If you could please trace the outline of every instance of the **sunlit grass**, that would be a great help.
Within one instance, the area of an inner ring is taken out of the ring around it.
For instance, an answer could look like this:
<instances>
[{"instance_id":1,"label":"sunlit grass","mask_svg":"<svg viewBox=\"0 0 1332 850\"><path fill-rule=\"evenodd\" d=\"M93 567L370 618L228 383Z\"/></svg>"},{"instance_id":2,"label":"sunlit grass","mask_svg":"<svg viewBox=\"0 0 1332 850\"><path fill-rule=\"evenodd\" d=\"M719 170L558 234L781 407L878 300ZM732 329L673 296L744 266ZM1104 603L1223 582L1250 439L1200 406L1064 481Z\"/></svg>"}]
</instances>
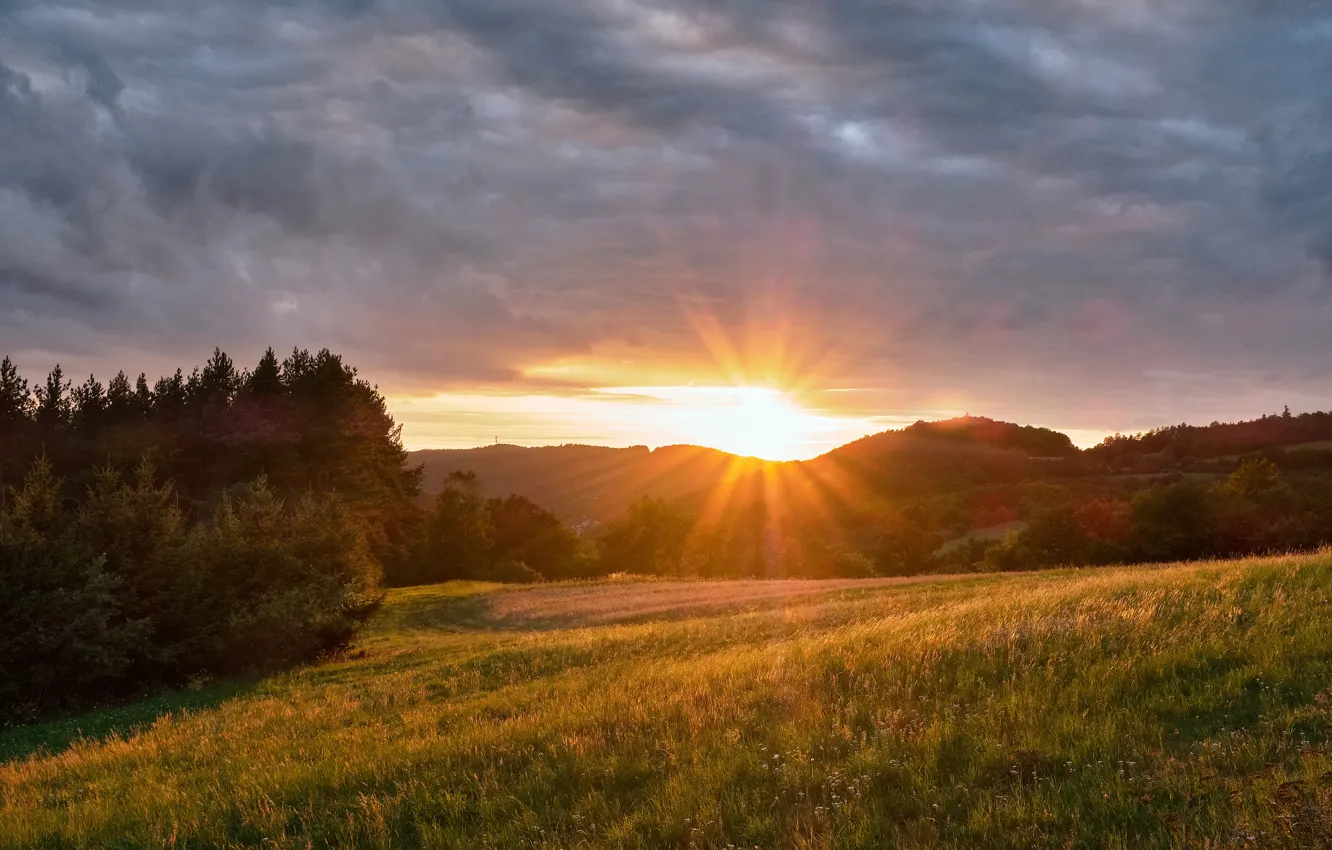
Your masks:
<instances>
[{"instance_id":1,"label":"sunlit grass","mask_svg":"<svg viewBox=\"0 0 1332 850\"><path fill-rule=\"evenodd\" d=\"M1332 733L1332 555L1179 566L887 582L680 583L624 581L530 589L457 584L394 592L352 658L247 685L181 694L179 711L151 719L171 701L0 733L0 842L7 846L548 847L1074 847L1312 846L1332 842L1332 760L1323 750ZM76 726L94 737L70 741Z\"/></svg>"}]
</instances>

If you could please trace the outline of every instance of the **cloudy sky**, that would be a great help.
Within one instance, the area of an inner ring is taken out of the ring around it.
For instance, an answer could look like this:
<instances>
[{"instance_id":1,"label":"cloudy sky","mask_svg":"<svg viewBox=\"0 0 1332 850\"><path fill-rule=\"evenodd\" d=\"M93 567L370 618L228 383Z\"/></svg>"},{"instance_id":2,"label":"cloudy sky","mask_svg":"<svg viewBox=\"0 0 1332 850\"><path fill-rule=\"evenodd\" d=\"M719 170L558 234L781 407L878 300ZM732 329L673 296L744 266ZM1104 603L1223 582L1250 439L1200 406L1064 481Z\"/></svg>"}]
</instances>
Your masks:
<instances>
[{"instance_id":1,"label":"cloudy sky","mask_svg":"<svg viewBox=\"0 0 1332 850\"><path fill-rule=\"evenodd\" d=\"M778 419L801 431L799 455L898 422L965 411L1064 428L1085 441L1102 432L1332 406L1332 6L1306 0L339 0L329 2L0 0L0 346L33 378L60 360L70 372L161 371L202 361L216 344L248 364L266 347L333 347L389 393L412 446L511 442L707 442L710 418L734 433ZM780 393L732 400L700 388L737 384Z\"/></svg>"}]
</instances>

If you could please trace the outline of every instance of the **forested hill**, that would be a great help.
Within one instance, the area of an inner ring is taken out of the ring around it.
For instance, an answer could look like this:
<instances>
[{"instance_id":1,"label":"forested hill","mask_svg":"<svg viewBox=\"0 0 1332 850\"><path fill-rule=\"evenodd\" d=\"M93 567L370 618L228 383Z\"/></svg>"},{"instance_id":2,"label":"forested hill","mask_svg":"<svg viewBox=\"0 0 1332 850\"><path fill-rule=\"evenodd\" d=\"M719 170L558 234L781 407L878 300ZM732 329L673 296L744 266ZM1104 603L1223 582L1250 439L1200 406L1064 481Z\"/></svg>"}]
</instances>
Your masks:
<instances>
[{"instance_id":1,"label":"forested hill","mask_svg":"<svg viewBox=\"0 0 1332 850\"><path fill-rule=\"evenodd\" d=\"M1018 450L1030 457L1061 458L1077 455L1078 449L1066 434L1051 429L994 420L988 417L965 416L936 422L919 421L899 432L907 436L934 438L962 442L985 444L996 448Z\"/></svg>"},{"instance_id":2,"label":"forested hill","mask_svg":"<svg viewBox=\"0 0 1332 850\"><path fill-rule=\"evenodd\" d=\"M1257 419L1232 423L1214 422L1207 426L1177 425L1164 427L1134 435L1115 435L1085 453L1089 459L1117 468L1136 464L1153 456L1186 464L1191 460L1208 460L1274 450L1308 451L1332 448L1332 412L1313 412L1294 415L1287 408L1282 414L1266 415Z\"/></svg>"}]
</instances>

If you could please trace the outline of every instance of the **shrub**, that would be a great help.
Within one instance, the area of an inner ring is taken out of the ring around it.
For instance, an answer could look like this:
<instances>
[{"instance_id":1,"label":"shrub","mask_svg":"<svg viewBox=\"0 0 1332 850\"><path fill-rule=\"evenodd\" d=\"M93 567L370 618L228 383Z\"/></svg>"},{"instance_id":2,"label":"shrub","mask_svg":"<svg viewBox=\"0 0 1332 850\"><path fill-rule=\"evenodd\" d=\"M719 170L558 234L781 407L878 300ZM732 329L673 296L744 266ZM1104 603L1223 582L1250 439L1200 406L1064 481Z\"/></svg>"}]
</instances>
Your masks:
<instances>
[{"instance_id":1,"label":"shrub","mask_svg":"<svg viewBox=\"0 0 1332 850\"><path fill-rule=\"evenodd\" d=\"M147 631L143 621L127 620L124 614L124 582L104 570L105 560L78 543L65 525L59 509L59 482L52 476L50 464L43 458L35 465L22 486L0 513L0 670L0 719L15 719L70 705L90 695L117 689Z\"/></svg>"},{"instance_id":2,"label":"shrub","mask_svg":"<svg viewBox=\"0 0 1332 850\"><path fill-rule=\"evenodd\" d=\"M289 511L261 478L235 499L225 498L216 510L211 523L199 525L190 542L191 560L201 565L214 599L223 603L206 637L208 666L214 671L239 672L263 670L313 659L346 646L359 624L383 598L378 591L379 569L359 529L336 497L308 495Z\"/></svg>"},{"instance_id":3,"label":"shrub","mask_svg":"<svg viewBox=\"0 0 1332 850\"><path fill-rule=\"evenodd\" d=\"M522 562L513 560L500 560L479 570L476 575L479 580L506 583L533 583L541 580L541 574L532 569Z\"/></svg>"},{"instance_id":4,"label":"shrub","mask_svg":"<svg viewBox=\"0 0 1332 850\"><path fill-rule=\"evenodd\" d=\"M0 506L0 714L11 719L121 696L156 684L181 684L193 677L264 671L311 660L347 646L360 622L379 604L379 569L355 516L333 495L308 495L288 508L261 478L235 498L223 498L210 521L189 526L176 507L172 487L155 483L150 465L141 465L130 483L122 483L114 470L99 470L82 505L66 511L48 461L36 463L19 491Z\"/></svg>"},{"instance_id":5,"label":"shrub","mask_svg":"<svg viewBox=\"0 0 1332 850\"><path fill-rule=\"evenodd\" d=\"M835 578L869 578L876 575L876 563L871 559L858 551L843 550L832 553L829 559L829 570L828 577Z\"/></svg>"}]
</instances>

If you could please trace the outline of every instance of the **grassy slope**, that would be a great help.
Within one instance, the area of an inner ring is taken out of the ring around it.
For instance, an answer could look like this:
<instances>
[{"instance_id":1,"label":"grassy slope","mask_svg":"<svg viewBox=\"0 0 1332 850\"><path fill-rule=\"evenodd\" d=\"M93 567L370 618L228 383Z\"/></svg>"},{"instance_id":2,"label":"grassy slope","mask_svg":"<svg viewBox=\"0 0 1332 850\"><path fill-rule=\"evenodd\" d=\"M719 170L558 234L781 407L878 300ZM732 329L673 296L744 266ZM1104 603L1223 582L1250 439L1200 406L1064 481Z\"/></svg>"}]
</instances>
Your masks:
<instances>
[{"instance_id":1,"label":"grassy slope","mask_svg":"<svg viewBox=\"0 0 1332 850\"><path fill-rule=\"evenodd\" d=\"M1197 565L878 583L611 584L522 590L450 585L396 593L363 642L364 655L225 691L189 694L192 706L129 734L63 743L69 723L11 730L0 737L12 760L0 767L0 843L9 846L320 846L931 847L1202 846L1206 839L1247 846L1311 846L1332 842L1327 742L1332 736L1332 556ZM140 723L152 708L85 717L78 724L103 735L116 717ZM40 743L45 749L21 758L12 753Z\"/></svg>"}]
</instances>

